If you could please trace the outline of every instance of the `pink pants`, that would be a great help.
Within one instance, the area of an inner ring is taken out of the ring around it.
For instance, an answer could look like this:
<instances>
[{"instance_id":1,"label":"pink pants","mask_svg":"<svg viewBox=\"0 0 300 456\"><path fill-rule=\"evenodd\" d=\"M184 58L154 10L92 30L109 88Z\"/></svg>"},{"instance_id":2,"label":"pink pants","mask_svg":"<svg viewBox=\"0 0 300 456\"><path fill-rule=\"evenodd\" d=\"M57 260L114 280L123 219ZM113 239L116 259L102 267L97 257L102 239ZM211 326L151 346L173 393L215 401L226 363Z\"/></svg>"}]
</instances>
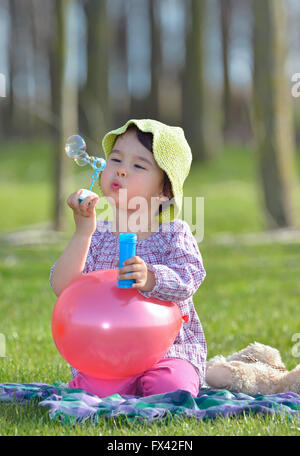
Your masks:
<instances>
[{"instance_id":1,"label":"pink pants","mask_svg":"<svg viewBox=\"0 0 300 456\"><path fill-rule=\"evenodd\" d=\"M112 379L112 380L92 378L80 372L73 380L69 382L69 388L78 388L90 393L98 395L100 397L105 397L117 393L121 395L127 395L146 396L175 391L179 389L186 390L196 397L198 393L200 385L200 379L198 374L192 364L184 359L174 358L165 358L156 363L152 368L138 375L121 379Z\"/></svg>"}]
</instances>

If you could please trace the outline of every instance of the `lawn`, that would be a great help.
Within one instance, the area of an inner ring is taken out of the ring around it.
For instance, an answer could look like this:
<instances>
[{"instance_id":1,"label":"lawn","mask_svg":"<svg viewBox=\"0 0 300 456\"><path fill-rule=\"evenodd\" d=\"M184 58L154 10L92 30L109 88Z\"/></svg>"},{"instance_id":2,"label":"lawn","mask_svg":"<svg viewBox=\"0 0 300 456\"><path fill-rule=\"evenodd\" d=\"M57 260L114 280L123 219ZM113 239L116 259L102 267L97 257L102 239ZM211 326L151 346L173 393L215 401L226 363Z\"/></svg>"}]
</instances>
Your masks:
<instances>
[{"instance_id":1,"label":"lawn","mask_svg":"<svg viewBox=\"0 0 300 456\"><path fill-rule=\"evenodd\" d=\"M299 305L300 243L288 244L244 245L218 245L210 241L211 236L226 231L235 233L258 232L264 229L263 220L259 207L254 178L253 158L249 150L234 147L226 149L226 161L222 155L214 164L195 165L186 185L186 196L205 196L205 237L199 246L208 276L195 295L194 302L206 335L209 357L219 354L227 355L255 341L278 347L288 368L292 369L300 360L292 356L293 334L300 333ZM69 368L57 352L51 336L51 314L56 299L48 283L49 271L68 241L64 240L53 244L18 246L1 242L0 255L1 317L0 331L6 338L6 357L0 358L0 382L38 382L51 383L58 381L67 382L70 378ZM69 426L50 421L47 410L31 405L0 405L0 435L159 435L164 436L187 435L300 435L300 421L295 419L252 416L203 422L195 419L178 418L151 424L132 422L122 419L103 420L97 427L88 424ZM0 195L4 218L1 222L2 233L29 225L48 221L51 208L51 147L47 144L41 146L37 143L23 144L1 145L2 165L0 171L1 190ZM70 173L69 186L86 186L90 175L76 171ZM72 230L72 220L69 213L69 226L66 239Z\"/></svg>"}]
</instances>

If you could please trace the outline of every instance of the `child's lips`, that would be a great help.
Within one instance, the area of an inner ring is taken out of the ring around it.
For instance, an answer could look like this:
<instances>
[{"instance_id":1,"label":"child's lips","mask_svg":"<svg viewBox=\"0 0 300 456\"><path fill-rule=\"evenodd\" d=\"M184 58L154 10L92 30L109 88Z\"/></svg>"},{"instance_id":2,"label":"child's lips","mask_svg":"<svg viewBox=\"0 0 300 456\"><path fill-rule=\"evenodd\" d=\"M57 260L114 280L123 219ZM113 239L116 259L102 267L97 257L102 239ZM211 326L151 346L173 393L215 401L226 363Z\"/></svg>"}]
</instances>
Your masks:
<instances>
[{"instance_id":1,"label":"child's lips","mask_svg":"<svg viewBox=\"0 0 300 456\"><path fill-rule=\"evenodd\" d=\"M114 181L111 186L113 188L111 189L118 190L120 188L122 188L121 184L119 182L115 181Z\"/></svg>"}]
</instances>

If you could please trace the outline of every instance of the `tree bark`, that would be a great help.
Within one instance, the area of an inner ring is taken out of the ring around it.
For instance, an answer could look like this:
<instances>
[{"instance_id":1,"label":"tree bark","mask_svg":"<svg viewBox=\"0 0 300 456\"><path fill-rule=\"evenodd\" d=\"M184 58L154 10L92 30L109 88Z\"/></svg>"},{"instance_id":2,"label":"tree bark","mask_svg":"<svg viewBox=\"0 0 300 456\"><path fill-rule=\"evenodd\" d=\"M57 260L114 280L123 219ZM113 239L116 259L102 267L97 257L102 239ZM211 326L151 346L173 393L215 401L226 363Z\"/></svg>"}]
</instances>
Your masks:
<instances>
[{"instance_id":1,"label":"tree bark","mask_svg":"<svg viewBox=\"0 0 300 456\"><path fill-rule=\"evenodd\" d=\"M116 72L118 76L118 83L117 94L113 92L111 96L114 103L113 114L111 115L114 125L123 125L128 119L128 114L130 102L130 96L128 88L128 74L127 29L127 9L126 0L124 0L118 4L120 6L118 18L113 24L115 32L112 38L111 49L114 57L113 66L114 72Z\"/></svg>"},{"instance_id":2,"label":"tree bark","mask_svg":"<svg viewBox=\"0 0 300 456\"><path fill-rule=\"evenodd\" d=\"M107 5L105 0L86 0L84 8L87 21L87 79L86 84L81 93L80 99L80 103L86 122L86 128L85 133L88 151L90 155L98 156L101 149L101 141L110 124L110 110L108 94L108 59L110 47L110 29L107 22Z\"/></svg>"},{"instance_id":3,"label":"tree bark","mask_svg":"<svg viewBox=\"0 0 300 456\"><path fill-rule=\"evenodd\" d=\"M223 93L222 97L223 113L223 134L225 139L230 136L230 132L232 124L232 96L229 66L230 37L231 26L232 6L232 0L219 0L220 18L220 24L222 40L222 45L223 79Z\"/></svg>"},{"instance_id":4,"label":"tree bark","mask_svg":"<svg viewBox=\"0 0 300 456\"><path fill-rule=\"evenodd\" d=\"M149 109L149 117L156 119L160 118L159 117L159 81L161 69L161 38L160 25L157 20L156 14L155 13L158 8L157 0L148 0L149 6L150 23L151 37L151 66L150 64L151 72L151 90L148 103Z\"/></svg>"},{"instance_id":5,"label":"tree bark","mask_svg":"<svg viewBox=\"0 0 300 456\"><path fill-rule=\"evenodd\" d=\"M55 30L53 34L53 44L50 61L51 77L52 107L54 122L53 128L54 138L54 184L55 188L54 195L54 230L63 230L66 226L66 193L67 189L66 184L66 171L68 164L68 159L64 151L65 142L68 136L75 133L77 128L77 119L76 115L77 109L76 88L71 84L66 82L65 74L67 47L66 31L67 23L67 11L70 0L55 0L54 6L55 24Z\"/></svg>"},{"instance_id":6,"label":"tree bark","mask_svg":"<svg viewBox=\"0 0 300 456\"><path fill-rule=\"evenodd\" d=\"M253 122L256 146L258 174L262 191L263 204L267 225L269 229L294 226L296 213L295 196L296 180L295 147L290 95L288 81L285 72L287 41L287 25L285 8L283 0L253 0L254 22L253 36L254 58L253 89L253 101L254 105L253 116Z\"/></svg>"},{"instance_id":7,"label":"tree bark","mask_svg":"<svg viewBox=\"0 0 300 456\"><path fill-rule=\"evenodd\" d=\"M213 126L211 115L211 100L209 96L210 91L207 84L205 68L206 54L205 54L207 34L205 29L206 21L206 14L208 5L206 0L191 0L188 4L187 15L186 44L186 56L185 67L183 77L183 125L188 141L191 146L195 160L208 160L213 156L214 140L218 136L217 132L218 128L216 124Z\"/></svg>"}]
</instances>

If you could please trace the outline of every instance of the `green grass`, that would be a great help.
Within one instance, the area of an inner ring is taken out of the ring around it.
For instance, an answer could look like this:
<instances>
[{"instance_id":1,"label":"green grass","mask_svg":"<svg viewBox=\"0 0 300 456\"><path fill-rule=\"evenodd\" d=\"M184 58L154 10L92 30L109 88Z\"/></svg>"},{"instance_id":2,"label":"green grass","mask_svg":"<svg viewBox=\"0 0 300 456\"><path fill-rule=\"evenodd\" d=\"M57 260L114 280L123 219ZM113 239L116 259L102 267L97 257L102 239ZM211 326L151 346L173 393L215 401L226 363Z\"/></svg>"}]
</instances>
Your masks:
<instances>
[{"instance_id":1,"label":"green grass","mask_svg":"<svg viewBox=\"0 0 300 456\"><path fill-rule=\"evenodd\" d=\"M261 208L261 196L258 190L255 160L251 149L232 146L226 148L214 162L202 164L194 161L185 185L185 196L204 197L205 235L209 236L224 231L237 233L256 232L266 229L264 217ZM23 225L30 225L51 220L53 208L53 146L49 143L33 141L28 143L7 143L0 146L1 165L0 170L0 204L4 215L1 219L0 228L0 233L17 229ZM71 160L67 160L66 196L79 188L90 186L92 170L88 167L78 167ZM66 208L69 233L73 228L73 221L70 209ZM297 204L300 208L300 186L298 186L297 199ZM300 174L300 152L297 157L297 168ZM300 211L298 211L298 225L300 228ZM93 188L97 192L97 183Z\"/></svg>"},{"instance_id":2,"label":"green grass","mask_svg":"<svg viewBox=\"0 0 300 456\"><path fill-rule=\"evenodd\" d=\"M194 302L206 335L209 357L219 354L228 355L254 341L258 341L278 348L287 367L291 369L300 362L298 358L292 357L292 335L300 332L299 306L300 244L282 245L278 244L254 246L219 246L206 241L199 244L208 276L195 295ZM0 332L6 337L6 358L0 358L0 382L42 382L50 384L59 380L66 383L72 375L67 365L56 350L51 334L51 315L56 299L48 283L49 270L64 248L64 244L37 246L14 246L1 243L0 248L0 269L1 309ZM96 427L88 424L69 426L50 421L47 410L36 405L0 404L0 435L156 435L165 436L188 435L300 435L300 420L281 417L265 417L249 415L238 418L227 418L204 422L194 419L175 418L154 423L131 422L125 419L103 419ZM205 196L205 233L209 236L224 231L240 233L265 229L258 202L251 155L251 151L228 147L225 158L221 157L213 164L195 165L186 185L186 196ZM1 231L7 231L48 220L51 207L51 146L47 144L22 144L2 145L0 152L2 163L0 170L0 200L5 218L1 222ZM90 180L89 174L82 174L76 170L68 185L72 190L72 185L85 186Z\"/></svg>"},{"instance_id":3,"label":"green grass","mask_svg":"<svg viewBox=\"0 0 300 456\"><path fill-rule=\"evenodd\" d=\"M259 247L219 247L203 244L202 251L208 276L197 292L194 301L206 334L209 358L219 353L226 355L245 346L255 340L278 347L289 370L300 361L292 356L292 334L299 332L298 306L300 289L298 279L300 272L300 245L282 246L278 245ZM55 303L55 296L48 285L49 268L60 254L61 248L51 246L14 248L2 245L0 261L0 284L2 292L0 333L6 336L6 358L0 358L0 382L34 382L52 383L58 380L66 382L71 378L69 368L57 352L52 339L50 323L52 310ZM131 423L124 419L102 420L96 428L88 424L70 427L49 421L47 411L34 405L28 406L17 404L9 406L2 404L0 408L0 435L7 435L203 435L299 435L300 421L280 417L266 418L251 416L202 422L195 419L176 419L151 424Z\"/></svg>"},{"instance_id":4,"label":"green grass","mask_svg":"<svg viewBox=\"0 0 300 456\"><path fill-rule=\"evenodd\" d=\"M0 174L0 204L3 210L3 216L0 223L0 233L18 229L23 226L27 226L51 221L54 204L53 198L54 190L54 161L53 157L54 153L54 149L52 144L48 142L44 143L38 140L24 143L20 142L5 143L0 146L0 155L1 159ZM75 165L72 161L67 159L66 162L66 196L73 192L78 188L90 186L92 172L89 172L88 167L83 168ZM72 218L70 210L66 210L69 230L72 230Z\"/></svg>"},{"instance_id":5,"label":"green grass","mask_svg":"<svg viewBox=\"0 0 300 456\"><path fill-rule=\"evenodd\" d=\"M193 162L191 170L184 187L184 196L204 197L205 234L208 236L222 232L244 233L251 232L257 232L266 230L266 223L262 208L264 203L260 188L255 155L249 147L242 148L238 146L227 146L214 162L203 163ZM296 204L300 209L300 183L298 182L296 197ZM297 154L295 162L300 176L300 153ZM296 215L296 224L300 229L300 210Z\"/></svg>"}]
</instances>

